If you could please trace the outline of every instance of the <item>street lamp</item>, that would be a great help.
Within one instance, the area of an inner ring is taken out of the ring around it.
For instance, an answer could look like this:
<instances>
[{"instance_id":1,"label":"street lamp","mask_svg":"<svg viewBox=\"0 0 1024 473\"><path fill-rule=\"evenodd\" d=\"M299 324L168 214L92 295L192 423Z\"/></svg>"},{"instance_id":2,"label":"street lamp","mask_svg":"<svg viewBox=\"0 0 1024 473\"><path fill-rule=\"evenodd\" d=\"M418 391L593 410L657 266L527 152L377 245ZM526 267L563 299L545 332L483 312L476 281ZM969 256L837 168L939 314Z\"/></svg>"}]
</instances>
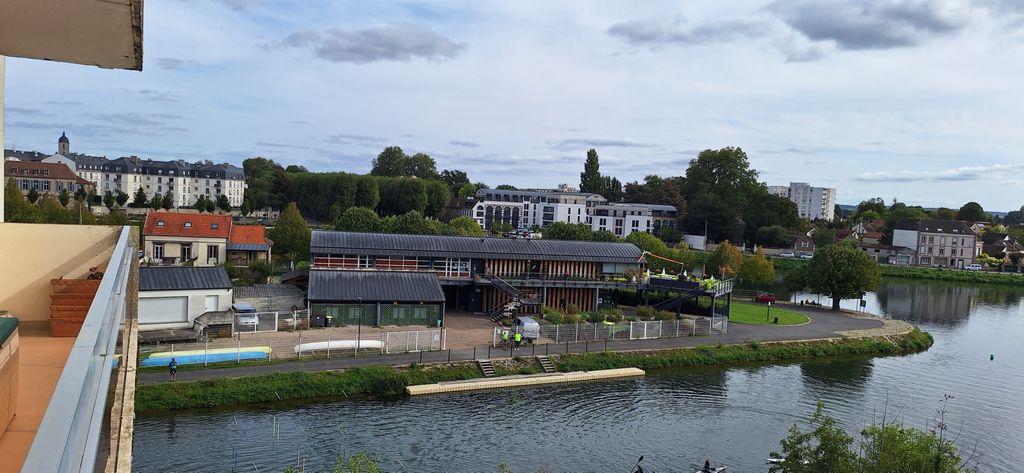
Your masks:
<instances>
[{"instance_id":1,"label":"street lamp","mask_svg":"<svg viewBox=\"0 0 1024 473\"><path fill-rule=\"evenodd\" d=\"M359 295L358 300L359 312L357 330L357 341L355 355L356 356L358 355L358 351L360 347L361 343L361 323L363 316L363 312L364 308L362 304L362 297Z\"/></svg>"},{"instance_id":2,"label":"street lamp","mask_svg":"<svg viewBox=\"0 0 1024 473\"><path fill-rule=\"evenodd\" d=\"M768 301L767 304L766 323L770 320L770 310L772 303L771 301Z\"/></svg>"}]
</instances>

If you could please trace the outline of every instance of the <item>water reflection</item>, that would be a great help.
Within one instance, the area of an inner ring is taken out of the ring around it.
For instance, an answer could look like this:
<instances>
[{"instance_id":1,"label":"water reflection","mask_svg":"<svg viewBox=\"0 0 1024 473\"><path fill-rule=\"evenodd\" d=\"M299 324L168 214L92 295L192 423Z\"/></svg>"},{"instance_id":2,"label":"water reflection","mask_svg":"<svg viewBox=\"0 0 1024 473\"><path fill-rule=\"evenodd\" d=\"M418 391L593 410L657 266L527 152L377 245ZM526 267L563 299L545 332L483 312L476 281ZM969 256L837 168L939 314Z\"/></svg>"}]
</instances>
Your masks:
<instances>
[{"instance_id":1,"label":"water reflection","mask_svg":"<svg viewBox=\"0 0 1024 473\"><path fill-rule=\"evenodd\" d=\"M831 398L836 392L836 387L841 386L842 391L848 395L856 395L864 392L872 376L873 360L868 357L860 357L856 358L846 358L835 360L810 360L800 364L800 370L805 389L809 391L816 399Z\"/></svg>"},{"instance_id":2,"label":"water reflection","mask_svg":"<svg viewBox=\"0 0 1024 473\"><path fill-rule=\"evenodd\" d=\"M967 318L978 296L979 288L975 286L966 286L943 282L912 282L892 280L886 280L874 294L882 313L895 318L917 322L923 322L952 325L959 324Z\"/></svg>"}]
</instances>

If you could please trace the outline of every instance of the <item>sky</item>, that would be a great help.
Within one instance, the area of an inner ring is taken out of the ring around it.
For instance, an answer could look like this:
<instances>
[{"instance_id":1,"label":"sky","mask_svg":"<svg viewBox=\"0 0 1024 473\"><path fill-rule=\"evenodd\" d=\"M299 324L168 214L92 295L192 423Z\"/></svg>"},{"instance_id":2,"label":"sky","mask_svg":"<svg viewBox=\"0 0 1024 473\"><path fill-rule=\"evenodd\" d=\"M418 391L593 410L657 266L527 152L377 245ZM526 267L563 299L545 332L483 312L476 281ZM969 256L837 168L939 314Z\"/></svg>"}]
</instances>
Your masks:
<instances>
[{"instance_id":1,"label":"sky","mask_svg":"<svg viewBox=\"0 0 1024 473\"><path fill-rule=\"evenodd\" d=\"M1024 0L849 1L805 0L690 2L666 1L514 1L376 2L237 0L148 0L144 7L144 70L139 72L7 58L5 148L54 152L58 135L66 129L74 153L229 162L260 156L318 171L368 172L373 158L387 145L432 155L440 169L464 169L473 181L535 188L578 183L588 148L598 149L602 173L628 183L649 174L680 175L701 150L733 146L743 148L763 181L772 186L800 182L837 189L839 203L854 204L871 196L929 207L954 207L976 200L988 211L1011 211L1024 204L1024 94Z\"/></svg>"}]
</instances>

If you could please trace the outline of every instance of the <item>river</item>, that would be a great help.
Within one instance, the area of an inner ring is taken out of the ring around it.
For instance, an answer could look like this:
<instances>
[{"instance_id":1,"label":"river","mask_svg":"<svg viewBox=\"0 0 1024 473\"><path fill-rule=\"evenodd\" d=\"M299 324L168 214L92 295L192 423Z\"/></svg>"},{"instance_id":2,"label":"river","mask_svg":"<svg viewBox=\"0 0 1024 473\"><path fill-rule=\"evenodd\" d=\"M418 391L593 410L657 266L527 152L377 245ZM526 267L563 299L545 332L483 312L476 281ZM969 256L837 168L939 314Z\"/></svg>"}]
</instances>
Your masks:
<instances>
[{"instance_id":1,"label":"river","mask_svg":"<svg viewBox=\"0 0 1024 473\"><path fill-rule=\"evenodd\" d=\"M901 357L832 359L783 364L767 364L655 371L643 379L411 398L394 401L366 400L309 401L226 409L141 415L135 423L134 470L141 472L242 471L279 472L303 457L307 471L327 471L340 454L364 451L376 453L384 471L435 472L489 472L503 461L515 472L628 472L641 454L645 470L662 473L692 471L707 458L729 466L729 472L767 472L764 460L794 422L804 426L818 400L851 432L884 416L919 428L932 427L946 395L950 395L945 419L950 433L984 473L1024 471L1024 332L1024 288L891 279L865 297L866 311L919 324L936 338L929 352ZM844 307L856 308L859 301L844 301ZM276 440L273 434L275 421L281 426Z\"/></svg>"}]
</instances>

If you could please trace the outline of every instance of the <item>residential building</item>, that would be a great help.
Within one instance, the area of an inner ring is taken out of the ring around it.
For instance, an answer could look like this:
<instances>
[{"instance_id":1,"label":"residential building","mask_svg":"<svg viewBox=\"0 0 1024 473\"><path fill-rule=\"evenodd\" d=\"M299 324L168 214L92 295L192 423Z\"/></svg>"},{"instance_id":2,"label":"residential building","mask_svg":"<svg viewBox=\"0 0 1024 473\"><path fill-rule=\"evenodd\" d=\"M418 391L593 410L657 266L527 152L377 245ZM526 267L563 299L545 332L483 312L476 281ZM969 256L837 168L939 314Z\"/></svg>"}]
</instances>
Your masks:
<instances>
[{"instance_id":1,"label":"residential building","mask_svg":"<svg viewBox=\"0 0 1024 473\"><path fill-rule=\"evenodd\" d=\"M967 222L951 220L917 219L905 219L896 223L893 238L893 246L909 248L915 252L911 264L921 266L959 268L972 264L982 251L982 241Z\"/></svg>"},{"instance_id":2,"label":"residential building","mask_svg":"<svg viewBox=\"0 0 1024 473\"><path fill-rule=\"evenodd\" d=\"M794 254L798 256L809 255L813 255L815 250L815 244L813 238L807 235L800 235L794 238L793 249Z\"/></svg>"},{"instance_id":3,"label":"residential building","mask_svg":"<svg viewBox=\"0 0 1024 473\"><path fill-rule=\"evenodd\" d=\"M226 247L228 262L237 267L247 267L252 261L270 261L272 242L265 237L265 227L261 225L236 225L232 223L229 237Z\"/></svg>"},{"instance_id":4,"label":"residential building","mask_svg":"<svg viewBox=\"0 0 1024 473\"><path fill-rule=\"evenodd\" d=\"M473 217L485 230L489 230L494 223L504 223L516 228L544 227L552 223L557 222L585 224L589 208L608 201L603 197L595 193L564 192L556 190L514 190L482 189L476 193L477 204L473 207Z\"/></svg>"},{"instance_id":5,"label":"residential building","mask_svg":"<svg viewBox=\"0 0 1024 473\"><path fill-rule=\"evenodd\" d=\"M659 204L634 204L648 208L651 212L652 232L657 233L663 228L677 228L678 210L675 206Z\"/></svg>"},{"instance_id":6,"label":"residential building","mask_svg":"<svg viewBox=\"0 0 1024 473\"><path fill-rule=\"evenodd\" d=\"M139 268L139 290L138 322L140 331L161 329L192 328L196 318L207 312L223 312L229 310L233 300L233 290L232 281L223 267L144 267Z\"/></svg>"},{"instance_id":7,"label":"residential building","mask_svg":"<svg viewBox=\"0 0 1024 473\"><path fill-rule=\"evenodd\" d=\"M14 178L18 189L26 195L34 189L41 194L60 194L63 190L72 195L81 189L88 193L94 189L94 184L78 176L67 166L61 163L37 162L31 162L11 160L5 160L4 165L4 174L6 178Z\"/></svg>"},{"instance_id":8,"label":"residential building","mask_svg":"<svg viewBox=\"0 0 1024 473\"><path fill-rule=\"evenodd\" d=\"M1019 254L1024 253L1024 246L1018 241L1005 233L987 232L982 235L982 253L998 258L1008 257L1012 254Z\"/></svg>"},{"instance_id":9,"label":"residential building","mask_svg":"<svg viewBox=\"0 0 1024 473\"><path fill-rule=\"evenodd\" d=\"M144 256L149 264L182 264L190 262L196 266L214 266L224 263L227 257L226 249L231 230L232 218L228 215L153 211L148 213L143 230L143 240Z\"/></svg>"},{"instance_id":10,"label":"residential building","mask_svg":"<svg viewBox=\"0 0 1024 473\"><path fill-rule=\"evenodd\" d=\"M860 249L878 263L885 264L900 265L905 266L910 265L914 255L914 251L908 248L877 243L871 243L866 241L856 244Z\"/></svg>"},{"instance_id":11,"label":"residential building","mask_svg":"<svg viewBox=\"0 0 1024 473\"><path fill-rule=\"evenodd\" d=\"M193 205L202 195L214 201L223 193L234 208L241 206L246 186L242 169L230 164L215 164L209 161L190 163L183 160L157 161L132 156L113 159L70 152L70 141L65 133L58 140L57 153L50 155L32 151L4 150L5 160L64 164L80 177L92 183L98 194L122 192L132 197L140 189L144 190L148 199L171 192L176 207L187 207Z\"/></svg>"},{"instance_id":12,"label":"residential building","mask_svg":"<svg viewBox=\"0 0 1024 473\"><path fill-rule=\"evenodd\" d=\"M651 210L648 206L641 204L611 203L601 203L589 208L586 222L593 231L609 231L618 237L623 238L634 232L645 232L649 233L653 230Z\"/></svg>"},{"instance_id":13,"label":"residential building","mask_svg":"<svg viewBox=\"0 0 1024 473\"><path fill-rule=\"evenodd\" d=\"M796 204L800 217L810 220L824 220L829 221L833 220L836 201L836 189L832 188L814 187L807 183L791 182L789 186L768 186L768 193L788 198Z\"/></svg>"}]
</instances>

